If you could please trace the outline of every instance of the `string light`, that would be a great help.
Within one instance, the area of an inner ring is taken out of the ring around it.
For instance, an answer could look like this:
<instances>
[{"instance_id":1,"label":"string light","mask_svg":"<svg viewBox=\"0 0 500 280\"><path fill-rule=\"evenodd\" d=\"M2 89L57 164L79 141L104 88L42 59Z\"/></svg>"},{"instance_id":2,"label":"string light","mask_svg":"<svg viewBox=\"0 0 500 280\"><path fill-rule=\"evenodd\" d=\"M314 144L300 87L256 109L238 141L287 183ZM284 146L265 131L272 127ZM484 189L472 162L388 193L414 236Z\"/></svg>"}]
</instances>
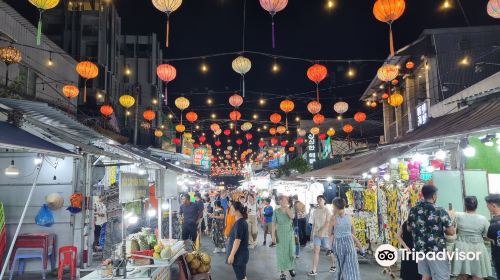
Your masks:
<instances>
[{"instance_id":1,"label":"string light","mask_svg":"<svg viewBox=\"0 0 500 280\"><path fill-rule=\"evenodd\" d=\"M172 114L168 114L168 118L171 119L173 118L173 115Z\"/></svg>"},{"instance_id":2,"label":"string light","mask_svg":"<svg viewBox=\"0 0 500 280\"><path fill-rule=\"evenodd\" d=\"M464 66L468 66L470 64L470 60L468 56L464 56L460 61L459 63Z\"/></svg>"},{"instance_id":3,"label":"string light","mask_svg":"<svg viewBox=\"0 0 500 280\"><path fill-rule=\"evenodd\" d=\"M347 76L350 78L354 78L356 74L356 73L355 69L351 68L349 68L347 72Z\"/></svg>"},{"instance_id":4,"label":"string light","mask_svg":"<svg viewBox=\"0 0 500 280\"><path fill-rule=\"evenodd\" d=\"M277 62L274 62L272 66L272 72L276 73L280 71L280 67L278 63L277 65Z\"/></svg>"},{"instance_id":5,"label":"string light","mask_svg":"<svg viewBox=\"0 0 500 280\"><path fill-rule=\"evenodd\" d=\"M329 10L333 9L335 6L335 2L332 0L328 0L326 4L326 8Z\"/></svg>"},{"instance_id":6,"label":"string light","mask_svg":"<svg viewBox=\"0 0 500 280\"><path fill-rule=\"evenodd\" d=\"M258 115L256 114L254 114L253 117L253 119L258 119Z\"/></svg>"},{"instance_id":7,"label":"string light","mask_svg":"<svg viewBox=\"0 0 500 280\"><path fill-rule=\"evenodd\" d=\"M337 117L337 120L341 120L342 118L341 114L340 116L339 114Z\"/></svg>"},{"instance_id":8,"label":"string light","mask_svg":"<svg viewBox=\"0 0 500 280\"><path fill-rule=\"evenodd\" d=\"M152 99L152 104L155 105L158 103L157 99Z\"/></svg>"},{"instance_id":9,"label":"string light","mask_svg":"<svg viewBox=\"0 0 500 280\"><path fill-rule=\"evenodd\" d=\"M208 98L207 100L207 104L209 105L213 104L213 99L212 98Z\"/></svg>"},{"instance_id":10,"label":"string light","mask_svg":"<svg viewBox=\"0 0 500 280\"><path fill-rule=\"evenodd\" d=\"M130 114L130 111L126 111L126 115L129 116L130 116L131 112Z\"/></svg>"},{"instance_id":11,"label":"string light","mask_svg":"<svg viewBox=\"0 0 500 280\"><path fill-rule=\"evenodd\" d=\"M204 63L202 63L200 68L201 72L205 73L208 72L208 65Z\"/></svg>"},{"instance_id":12,"label":"string light","mask_svg":"<svg viewBox=\"0 0 500 280\"><path fill-rule=\"evenodd\" d=\"M263 128L265 130L267 130L268 126L266 125L264 125Z\"/></svg>"},{"instance_id":13,"label":"string light","mask_svg":"<svg viewBox=\"0 0 500 280\"><path fill-rule=\"evenodd\" d=\"M262 105L264 105L266 103L265 99L261 98L259 100L259 104Z\"/></svg>"},{"instance_id":14,"label":"string light","mask_svg":"<svg viewBox=\"0 0 500 280\"><path fill-rule=\"evenodd\" d=\"M196 125L195 128L195 129L199 130L197 129L200 129L200 126L198 125Z\"/></svg>"},{"instance_id":15,"label":"string light","mask_svg":"<svg viewBox=\"0 0 500 280\"><path fill-rule=\"evenodd\" d=\"M451 8L452 8L452 6L449 0L445 0L442 5L441 8L443 10L447 10Z\"/></svg>"},{"instance_id":16,"label":"string light","mask_svg":"<svg viewBox=\"0 0 500 280\"><path fill-rule=\"evenodd\" d=\"M49 59L47 64L49 67L53 65L52 57L52 53L50 51L49 55Z\"/></svg>"},{"instance_id":17,"label":"string light","mask_svg":"<svg viewBox=\"0 0 500 280\"><path fill-rule=\"evenodd\" d=\"M212 113L211 116L212 119L215 119L217 117L215 113Z\"/></svg>"},{"instance_id":18,"label":"string light","mask_svg":"<svg viewBox=\"0 0 500 280\"><path fill-rule=\"evenodd\" d=\"M297 116L295 119L296 122L300 122L300 117Z\"/></svg>"},{"instance_id":19,"label":"string light","mask_svg":"<svg viewBox=\"0 0 500 280\"><path fill-rule=\"evenodd\" d=\"M163 124L159 127L162 129L166 128L165 127Z\"/></svg>"},{"instance_id":20,"label":"string light","mask_svg":"<svg viewBox=\"0 0 500 280\"><path fill-rule=\"evenodd\" d=\"M131 70L128 65L127 65L125 69L125 75L130 76L131 74Z\"/></svg>"}]
</instances>

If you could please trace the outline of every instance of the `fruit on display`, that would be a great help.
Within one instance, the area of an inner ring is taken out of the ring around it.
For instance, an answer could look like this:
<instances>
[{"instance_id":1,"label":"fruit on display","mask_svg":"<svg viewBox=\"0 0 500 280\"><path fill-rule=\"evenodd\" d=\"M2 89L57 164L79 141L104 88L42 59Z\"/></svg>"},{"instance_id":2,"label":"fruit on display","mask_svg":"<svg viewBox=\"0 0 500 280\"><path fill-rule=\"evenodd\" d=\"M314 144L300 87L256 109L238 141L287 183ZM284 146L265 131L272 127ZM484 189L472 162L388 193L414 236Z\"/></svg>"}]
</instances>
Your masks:
<instances>
[{"instance_id":1,"label":"fruit on display","mask_svg":"<svg viewBox=\"0 0 500 280\"><path fill-rule=\"evenodd\" d=\"M197 251L190 253L186 254L185 258L188 263L189 268L193 275L194 274L205 273L210 271L211 267L211 258L206 252Z\"/></svg>"}]
</instances>

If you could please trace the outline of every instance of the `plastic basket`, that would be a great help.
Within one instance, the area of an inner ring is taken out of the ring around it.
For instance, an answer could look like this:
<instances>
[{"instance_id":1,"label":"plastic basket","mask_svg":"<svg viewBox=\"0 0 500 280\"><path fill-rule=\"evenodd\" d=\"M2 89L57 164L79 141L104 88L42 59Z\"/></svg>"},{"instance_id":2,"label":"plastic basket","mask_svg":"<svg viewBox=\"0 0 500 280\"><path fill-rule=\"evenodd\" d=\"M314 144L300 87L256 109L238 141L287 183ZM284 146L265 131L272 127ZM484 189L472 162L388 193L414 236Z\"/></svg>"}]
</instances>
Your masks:
<instances>
[{"instance_id":1,"label":"plastic basket","mask_svg":"<svg viewBox=\"0 0 500 280\"><path fill-rule=\"evenodd\" d=\"M131 251L131 253L129 254L135 255L139 255L143 256L152 257L154 253L154 250L146 250L142 251ZM138 259L146 259L136 256L131 256L131 259L137 260Z\"/></svg>"}]
</instances>

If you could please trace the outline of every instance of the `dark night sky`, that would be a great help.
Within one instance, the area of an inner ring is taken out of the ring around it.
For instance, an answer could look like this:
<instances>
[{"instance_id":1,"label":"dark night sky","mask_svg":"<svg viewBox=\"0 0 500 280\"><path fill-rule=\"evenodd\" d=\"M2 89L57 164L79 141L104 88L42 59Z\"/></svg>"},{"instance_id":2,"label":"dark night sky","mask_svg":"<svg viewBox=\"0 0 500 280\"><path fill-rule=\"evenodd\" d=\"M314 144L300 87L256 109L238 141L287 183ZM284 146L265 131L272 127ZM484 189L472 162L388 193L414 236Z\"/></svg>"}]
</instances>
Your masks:
<instances>
[{"instance_id":1,"label":"dark night sky","mask_svg":"<svg viewBox=\"0 0 500 280\"><path fill-rule=\"evenodd\" d=\"M373 0L336 0L336 8L327 12L325 0L291 0L285 10L276 15L277 47L273 50L271 46L271 19L268 13L261 8L258 0L247 0L246 33L246 50L264 52L279 55L317 59L339 59L343 60L364 59L385 59L388 54L388 26L376 20L372 14ZM216 53L242 51L243 0L184 0L182 6L171 17L171 46L166 52L166 58L200 56ZM306 110L306 103L315 97L314 84L306 78L306 71L311 62L278 60L282 71L276 74L271 72L272 58L246 54L254 62L251 71L246 75L247 87L247 98L242 108L243 118L250 119L253 113L259 113L259 119L267 121L271 112L279 111L279 101L285 96L312 91L299 98L291 97L296 103L296 110L304 120L313 118ZM173 97L183 94L192 101L192 109L200 114L201 118L206 118L214 111L219 118L227 119L230 110L227 100L232 91L239 89L239 75L232 71L231 62L235 55L205 59L210 69L208 73L201 73L199 69L202 60L180 61L171 63L177 68L177 79L168 86ZM358 74L354 79L347 79L345 74L347 63L326 63L331 74L319 87L332 89L322 91L323 114L327 117L336 117L332 105L340 98L350 103L352 109L345 115L350 118L358 109L367 112L369 117L381 119L380 105L376 110L368 109L358 100L381 63L352 63ZM455 0L451 1L456 7L445 12L439 11L442 0L407 0L405 14L393 24L396 50L417 39L423 29L466 26L466 22ZM128 34L147 34L156 32L163 44L165 35L165 15L155 9L149 0L115 0L122 20L122 30ZM498 23L486 14L486 0L460 0L471 25L489 25ZM26 1L14 5L34 22L39 13ZM215 106L207 107L205 102L209 90L214 92L210 95L217 101ZM265 98L275 98L262 107L257 104L261 95ZM279 96L269 96L264 93L271 93Z\"/></svg>"}]
</instances>

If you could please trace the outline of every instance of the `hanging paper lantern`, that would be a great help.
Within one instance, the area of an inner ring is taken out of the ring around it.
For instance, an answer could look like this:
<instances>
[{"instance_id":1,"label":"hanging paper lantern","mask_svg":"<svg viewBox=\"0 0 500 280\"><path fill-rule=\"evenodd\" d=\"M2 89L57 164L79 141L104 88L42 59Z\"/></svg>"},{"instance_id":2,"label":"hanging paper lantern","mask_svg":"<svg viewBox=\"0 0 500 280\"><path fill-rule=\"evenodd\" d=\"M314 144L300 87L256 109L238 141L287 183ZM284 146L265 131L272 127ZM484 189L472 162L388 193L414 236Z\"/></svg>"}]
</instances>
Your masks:
<instances>
[{"instance_id":1,"label":"hanging paper lantern","mask_svg":"<svg viewBox=\"0 0 500 280\"><path fill-rule=\"evenodd\" d=\"M273 113L270 117L270 121L275 124L278 124L281 120L281 115L276 113Z\"/></svg>"},{"instance_id":2,"label":"hanging paper lantern","mask_svg":"<svg viewBox=\"0 0 500 280\"><path fill-rule=\"evenodd\" d=\"M210 127L210 129L214 132L218 130L220 130L220 128L219 124L215 123L212 123Z\"/></svg>"},{"instance_id":3,"label":"hanging paper lantern","mask_svg":"<svg viewBox=\"0 0 500 280\"><path fill-rule=\"evenodd\" d=\"M282 140L284 141L281 141L280 145L283 147L286 147L288 143L288 141L286 140Z\"/></svg>"},{"instance_id":4,"label":"hanging paper lantern","mask_svg":"<svg viewBox=\"0 0 500 280\"><path fill-rule=\"evenodd\" d=\"M272 136L276 135L277 131L277 129L273 127L274 128L270 128L269 131L270 135L274 135Z\"/></svg>"},{"instance_id":5,"label":"hanging paper lantern","mask_svg":"<svg viewBox=\"0 0 500 280\"><path fill-rule=\"evenodd\" d=\"M193 143L193 148L196 148L194 149L199 148L199 144L195 143L194 145Z\"/></svg>"},{"instance_id":6,"label":"hanging paper lantern","mask_svg":"<svg viewBox=\"0 0 500 280\"><path fill-rule=\"evenodd\" d=\"M202 135L202 136L199 137L199 141L200 143L204 143L206 141L206 137Z\"/></svg>"},{"instance_id":7,"label":"hanging paper lantern","mask_svg":"<svg viewBox=\"0 0 500 280\"><path fill-rule=\"evenodd\" d=\"M186 118L189 122L194 123L198 118L198 117L197 113L191 111L186 114Z\"/></svg>"},{"instance_id":8,"label":"hanging paper lantern","mask_svg":"<svg viewBox=\"0 0 500 280\"><path fill-rule=\"evenodd\" d=\"M181 141L181 139L179 138L175 138L171 141L175 144L178 145L180 145Z\"/></svg>"},{"instance_id":9,"label":"hanging paper lantern","mask_svg":"<svg viewBox=\"0 0 500 280\"><path fill-rule=\"evenodd\" d=\"M280 102L280 108L283 112L288 113L294 110L295 105L293 101L287 99Z\"/></svg>"},{"instance_id":10,"label":"hanging paper lantern","mask_svg":"<svg viewBox=\"0 0 500 280\"><path fill-rule=\"evenodd\" d=\"M310 67L307 71L307 77L316 84L317 99L315 100L319 102L319 83L326 78L328 70L325 66L318 64L314 64L314 65Z\"/></svg>"},{"instance_id":11,"label":"hanging paper lantern","mask_svg":"<svg viewBox=\"0 0 500 280\"><path fill-rule=\"evenodd\" d=\"M239 138L235 141L237 143L235 144L241 145L243 142L243 140Z\"/></svg>"},{"instance_id":12,"label":"hanging paper lantern","mask_svg":"<svg viewBox=\"0 0 500 280\"><path fill-rule=\"evenodd\" d=\"M389 24L390 32L390 53L392 57L394 54L394 47L392 29L392 23L396 20L401 17L405 10L405 0L377 0L373 7L373 13L376 19L382 22Z\"/></svg>"},{"instance_id":13,"label":"hanging paper lantern","mask_svg":"<svg viewBox=\"0 0 500 280\"><path fill-rule=\"evenodd\" d=\"M275 47L275 28L274 17L276 13L282 11L287 6L288 2L288 0L260 0L260 4L262 8L270 13L272 20L272 44L273 50Z\"/></svg>"},{"instance_id":14,"label":"hanging paper lantern","mask_svg":"<svg viewBox=\"0 0 500 280\"><path fill-rule=\"evenodd\" d=\"M487 13L492 17L498 19L500 18L500 0L489 0L487 6Z\"/></svg>"},{"instance_id":15,"label":"hanging paper lantern","mask_svg":"<svg viewBox=\"0 0 500 280\"><path fill-rule=\"evenodd\" d=\"M317 127L313 127L310 129L310 133L314 135L316 135L320 133L320 129Z\"/></svg>"},{"instance_id":16,"label":"hanging paper lantern","mask_svg":"<svg viewBox=\"0 0 500 280\"><path fill-rule=\"evenodd\" d=\"M235 72L238 73L242 76L242 85L243 99L245 96L245 79L244 77L246 73L250 71L252 65L250 60L247 58L243 56L238 56L237 58L232 61L232 67Z\"/></svg>"},{"instance_id":17,"label":"hanging paper lantern","mask_svg":"<svg viewBox=\"0 0 500 280\"><path fill-rule=\"evenodd\" d=\"M112 114L113 114L114 110L113 110L112 106L108 105L103 105L100 107L100 111L103 116L108 117Z\"/></svg>"},{"instance_id":18,"label":"hanging paper lantern","mask_svg":"<svg viewBox=\"0 0 500 280\"><path fill-rule=\"evenodd\" d=\"M272 138L271 140L271 144L274 145L275 145L280 141L276 138Z\"/></svg>"},{"instance_id":19,"label":"hanging paper lantern","mask_svg":"<svg viewBox=\"0 0 500 280\"><path fill-rule=\"evenodd\" d=\"M248 141L252 139L253 137L254 136L250 133L247 133L245 136L247 140Z\"/></svg>"},{"instance_id":20,"label":"hanging paper lantern","mask_svg":"<svg viewBox=\"0 0 500 280\"><path fill-rule=\"evenodd\" d=\"M333 128L329 128L327 132L327 134L329 137L333 137L334 136L336 132Z\"/></svg>"},{"instance_id":21,"label":"hanging paper lantern","mask_svg":"<svg viewBox=\"0 0 500 280\"><path fill-rule=\"evenodd\" d=\"M163 136L163 132L162 131L157 129L157 130L154 131L154 135L159 138Z\"/></svg>"},{"instance_id":22,"label":"hanging paper lantern","mask_svg":"<svg viewBox=\"0 0 500 280\"><path fill-rule=\"evenodd\" d=\"M143 112L143 115L144 119L148 120L149 121L153 121L151 120L155 119L156 115L154 111L150 110L147 110Z\"/></svg>"},{"instance_id":23,"label":"hanging paper lantern","mask_svg":"<svg viewBox=\"0 0 500 280\"><path fill-rule=\"evenodd\" d=\"M319 114L315 114L313 118L313 122L317 125L321 125L324 122L325 118L323 115L318 113Z\"/></svg>"},{"instance_id":24,"label":"hanging paper lantern","mask_svg":"<svg viewBox=\"0 0 500 280\"><path fill-rule=\"evenodd\" d=\"M299 137L299 138L296 139L296 144L300 145L304 143L304 139Z\"/></svg>"},{"instance_id":25,"label":"hanging paper lantern","mask_svg":"<svg viewBox=\"0 0 500 280\"><path fill-rule=\"evenodd\" d=\"M241 130L247 132L245 131L249 131L252 127L252 123L248 122L246 122L242 124L241 129Z\"/></svg>"},{"instance_id":26,"label":"hanging paper lantern","mask_svg":"<svg viewBox=\"0 0 500 280\"><path fill-rule=\"evenodd\" d=\"M391 81L391 84L395 86L400 82L396 79L395 79Z\"/></svg>"},{"instance_id":27,"label":"hanging paper lantern","mask_svg":"<svg viewBox=\"0 0 500 280\"><path fill-rule=\"evenodd\" d=\"M389 98L389 94L384 92L382 95L382 99L388 99Z\"/></svg>"},{"instance_id":28,"label":"hanging paper lantern","mask_svg":"<svg viewBox=\"0 0 500 280\"><path fill-rule=\"evenodd\" d=\"M221 131L223 130L219 129L215 131L214 130L214 134L218 136L223 132Z\"/></svg>"},{"instance_id":29,"label":"hanging paper lantern","mask_svg":"<svg viewBox=\"0 0 500 280\"><path fill-rule=\"evenodd\" d=\"M411 61L408 61L405 65L406 69L410 70L414 68L415 64L414 62L410 60Z\"/></svg>"},{"instance_id":30,"label":"hanging paper lantern","mask_svg":"<svg viewBox=\"0 0 500 280\"><path fill-rule=\"evenodd\" d=\"M230 112L229 116L232 121L237 121L241 119L241 114L240 112L235 110L235 111Z\"/></svg>"},{"instance_id":31,"label":"hanging paper lantern","mask_svg":"<svg viewBox=\"0 0 500 280\"><path fill-rule=\"evenodd\" d=\"M190 106L190 102L187 98L183 97L179 97L175 100L175 104L178 109L182 111L186 109Z\"/></svg>"},{"instance_id":32,"label":"hanging paper lantern","mask_svg":"<svg viewBox=\"0 0 500 280\"><path fill-rule=\"evenodd\" d=\"M304 137L306 134L307 133L306 130L302 129L298 129L298 131L297 132L299 136Z\"/></svg>"},{"instance_id":33,"label":"hanging paper lantern","mask_svg":"<svg viewBox=\"0 0 500 280\"><path fill-rule=\"evenodd\" d=\"M350 133L353 131L353 126L349 124L347 124L343 126L343 130L344 132L349 134Z\"/></svg>"},{"instance_id":34,"label":"hanging paper lantern","mask_svg":"<svg viewBox=\"0 0 500 280\"><path fill-rule=\"evenodd\" d=\"M320 103L317 101L312 101L308 103L307 107L308 111L312 114L316 114L320 112L321 110L321 103Z\"/></svg>"},{"instance_id":35,"label":"hanging paper lantern","mask_svg":"<svg viewBox=\"0 0 500 280\"><path fill-rule=\"evenodd\" d=\"M241 106L243 103L243 99L240 95L236 94L233 94L229 99L229 104L234 107L236 108Z\"/></svg>"},{"instance_id":36,"label":"hanging paper lantern","mask_svg":"<svg viewBox=\"0 0 500 280\"><path fill-rule=\"evenodd\" d=\"M400 93L396 92L395 92L388 98L388 102L391 106L396 107L400 106L403 103L404 99L402 95Z\"/></svg>"},{"instance_id":37,"label":"hanging paper lantern","mask_svg":"<svg viewBox=\"0 0 500 280\"><path fill-rule=\"evenodd\" d=\"M377 106L377 102L373 101L370 103L370 107L372 108L376 108Z\"/></svg>"},{"instance_id":38,"label":"hanging paper lantern","mask_svg":"<svg viewBox=\"0 0 500 280\"><path fill-rule=\"evenodd\" d=\"M84 84L84 91L83 102L86 103L87 97L86 90L86 86L87 82L89 79L93 79L97 77L99 73L99 69L98 69L97 65L89 61L83 61L79 63L78 63L76 67L77 72L81 77L85 79Z\"/></svg>"},{"instance_id":39,"label":"hanging paper lantern","mask_svg":"<svg viewBox=\"0 0 500 280\"><path fill-rule=\"evenodd\" d=\"M214 146L218 146L217 147L221 146L222 142L221 144L221 141L217 140L217 142L216 140L214 144L216 145Z\"/></svg>"},{"instance_id":40,"label":"hanging paper lantern","mask_svg":"<svg viewBox=\"0 0 500 280\"><path fill-rule=\"evenodd\" d=\"M188 132L187 132L183 134L183 138L188 139L186 140L191 140L193 136L192 133Z\"/></svg>"},{"instance_id":41,"label":"hanging paper lantern","mask_svg":"<svg viewBox=\"0 0 500 280\"><path fill-rule=\"evenodd\" d=\"M231 134L231 130L227 129L223 131L224 135L229 136Z\"/></svg>"},{"instance_id":42,"label":"hanging paper lantern","mask_svg":"<svg viewBox=\"0 0 500 280\"><path fill-rule=\"evenodd\" d=\"M290 148L289 146L289 151L292 152L296 151L295 150L295 147L291 146Z\"/></svg>"},{"instance_id":43,"label":"hanging paper lantern","mask_svg":"<svg viewBox=\"0 0 500 280\"><path fill-rule=\"evenodd\" d=\"M155 8L164 13L167 15L166 34L166 46L168 49L169 45L170 21L170 15L180 7L182 3L182 0L152 0L152 4L156 7Z\"/></svg>"},{"instance_id":44,"label":"hanging paper lantern","mask_svg":"<svg viewBox=\"0 0 500 280\"><path fill-rule=\"evenodd\" d=\"M261 149L262 148L265 146L265 142L263 141L259 141L258 145Z\"/></svg>"},{"instance_id":45,"label":"hanging paper lantern","mask_svg":"<svg viewBox=\"0 0 500 280\"><path fill-rule=\"evenodd\" d=\"M169 64L161 64L157 66L157 74L158 78L164 82L165 82L164 99L164 104L168 106L168 93L167 86L168 88L168 83L172 81L176 78L176 68L173 66Z\"/></svg>"},{"instance_id":46,"label":"hanging paper lantern","mask_svg":"<svg viewBox=\"0 0 500 280\"><path fill-rule=\"evenodd\" d=\"M59 0L29 0L29 2L39 9L39 19L38 23L36 40L36 44L39 45L41 44L42 24L42 15L44 11L51 9L57 6L59 2Z\"/></svg>"},{"instance_id":47,"label":"hanging paper lantern","mask_svg":"<svg viewBox=\"0 0 500 280\"><path fill-rule=\"evenodd\" d=\"M348 103L344 102L345 101L341 101L334 104L334 111L341 115L348 111L349 106Z\"/></svg>"},{"instance_id":48,"label":"hanging paper lantern","mask_svg":"<svg viewBox=\"0 0 500 280\"><path fill-rule=\"evenodd\" d=\"M399 73L399 70L396 65L390 64L385 64L379 68L377 72L377 75L378 79L384 82L388 82L391 81L397 77Z\"/></svg>"},{"instance_id":49,"label":"hanging paper lantern","mask_svg":"<svg viewBox=\"0 0 500 280\"><path fill-rule=\"evenodd\" d=\"M5 47L0 47L0 60L2 61L8 66L12 64L16 64L20 62L22 59L22 55L20 51L14 47L12 46L7 46Z\"/></svg>"},{"instance_id":50,"label":"hanging paper lantern","mask_svg":"<svg viewBox=\"0 0 500 280\"><path fill-rule=\"evenodd\" d=\"M73 98L79 95L79 90L77 86L73 85L65 85L62 90L64 95L69 99Z\"/></svg>"},{"instance_id":51,"label":"hanging paper lantern","mask_svg":"<svg viewBox=\"0 0 500 280\"><path fill-rule=\"evenodd\" d=\"M286 128L283 126L279 126L276 128L276 132L279 134L284 134L286 132Z\"/></svg>"},{"instance_id":52,"label":"hanging paper lantern","mask_svg":"<svg viewBox=\"0 0 500 280\"><path fill-rule=\"evenodd\" d=\"M320 133L318 137L319 137L320 140L325 140L327 136L325 133Z\"/></svg>"},{"instance_id":53,"label":"hanging paper lantern","mask_svg":"<svg viewBox=\"0 0 500 280\"><path fill-rule=\"evenodd\" d=\"M185 131L186 128L185 127L183 124L177 124L175 128L177 132L181 133Z\"/></svg>"},{"instance_id":54,"label":"hanging paper lantern","mask_svg":"<svg viewBox=\"0 0 500 280\"><path fill-rule=\"evenodd\" d=\"M131 108L135 103L135 98L130 95L125 94L125 95L120 96L119 101L120 105L127 109Z\"/></svg>"},{"instance_id":55,"label":"hanging paper lantern","mask_svg":"<svg viewBox=\"0 0 500 280\"><path fill-rule=\"evenodd\" d=\"M354 116L354 119L355 121L360 123L365 121L367 117L365 113L361 112L357 112Z\"/></svg>"}]
</instances>

